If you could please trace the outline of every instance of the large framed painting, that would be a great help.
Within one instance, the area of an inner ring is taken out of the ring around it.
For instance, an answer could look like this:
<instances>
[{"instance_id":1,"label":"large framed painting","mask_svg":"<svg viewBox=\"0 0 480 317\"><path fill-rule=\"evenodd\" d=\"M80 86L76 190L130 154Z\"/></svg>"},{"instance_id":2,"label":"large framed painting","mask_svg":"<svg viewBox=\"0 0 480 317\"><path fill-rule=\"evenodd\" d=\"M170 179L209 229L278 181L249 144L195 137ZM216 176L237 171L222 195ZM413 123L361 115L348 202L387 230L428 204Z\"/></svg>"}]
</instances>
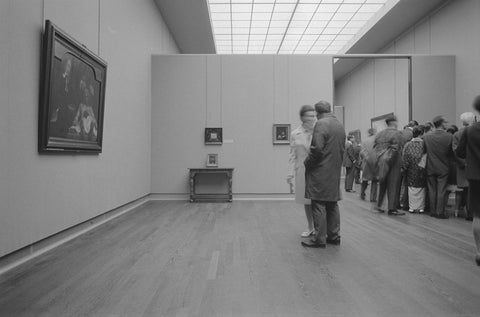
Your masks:
<instances>
[{"instance_id":1,"label":"large framed painting","mask_svg":"<svg viewBox=\"0 0 480 317\"><path fill-rule=\"evenodd\" d=\"M107 63L48 20L45 25L45 30L43 38L43 48L40 90L38 151L42 153L55 152L89 153L100 153L102 149L104 106L106 82Z\"/></svg>"}]
</instances>

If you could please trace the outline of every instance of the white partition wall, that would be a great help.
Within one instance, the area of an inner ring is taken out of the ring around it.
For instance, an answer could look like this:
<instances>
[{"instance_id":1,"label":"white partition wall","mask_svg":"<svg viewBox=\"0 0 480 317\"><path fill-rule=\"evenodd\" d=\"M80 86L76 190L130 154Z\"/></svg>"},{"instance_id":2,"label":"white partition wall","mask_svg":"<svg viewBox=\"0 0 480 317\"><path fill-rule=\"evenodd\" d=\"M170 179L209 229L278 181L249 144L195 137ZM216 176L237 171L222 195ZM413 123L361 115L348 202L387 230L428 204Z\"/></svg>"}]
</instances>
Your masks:
<instances>
[{"instance_id":1,"label":"white partition wall","mask_svg":"<svg viewBox=\"0 0 480 317\"><path fill-rule=\"evenodd\" d=\"M220 167L234 167L233 188L234 195L285 194L289 192L289 187L285 181L288 167L289 145L272 145L272 124L277 123L288 123L293 128L299 125L298 111L302 104L313 104L322 99L332 102L332 85L331 56L224 55L161 55L153 57L152 82L153 99L152 114L152 194L176 194L185 195L188 191L188 167L204 167L207 153L218 153ZM204 127L222 127L224 141L222 146L204 145Z\"/></svg>"},{"instance_id":2,"label":"white partition wall","mask_svg":"<svg viewBox=\"0 0 480 317\"><path fill-rule=\"evenodd\" d=\"M360 130L363 138L366 134L366 130L371 127L371 118L383 115L389 113L395 113L401 126L409 122L409 94L408 90L409 80L409 63L407 59L376 59L371 58L366 60L363 64L335 84L335 105L344 107L345 125L347 131Z\"/></svg>"},{"instance_id":3,"label":"white partition wall","mask_svg":"<svg viewBox=\"0 0 480 317\"><path fill-rule=\"evenodd\" d=\"M420 123L432 120L434 116L441 115L445 116L450 123L456 123L456 111L455 58L452 56L412 56L412 117Z\"/></svg>"}]
</instances>

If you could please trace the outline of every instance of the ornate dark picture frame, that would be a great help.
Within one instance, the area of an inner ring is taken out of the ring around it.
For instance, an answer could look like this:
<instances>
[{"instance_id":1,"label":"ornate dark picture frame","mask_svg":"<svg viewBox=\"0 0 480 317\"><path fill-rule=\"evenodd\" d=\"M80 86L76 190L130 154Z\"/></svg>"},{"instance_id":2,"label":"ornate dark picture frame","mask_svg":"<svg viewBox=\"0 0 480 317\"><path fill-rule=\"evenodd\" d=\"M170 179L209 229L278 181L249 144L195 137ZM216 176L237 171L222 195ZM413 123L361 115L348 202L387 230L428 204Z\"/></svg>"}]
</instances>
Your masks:
<instances>
[{"instance_id":1,"label":"ornate dark picture frame","mask_svg":"<svg viewBox=\"0 0 480 317\"><path fill-rule=\"evenodd\" d=\"M40 91L38 149L39 153L60 152L87 153L102 153L104 108L107 67L107 63L48 20L46 20L43 38Z\"/></svg>"},{"instance_id":2,"label":"ornate dark picture frame","mask_svg":"<svg viewBox=\"0 0 480 317\"><path fill-rule=\"evenodd\" d=\"M223 144L223 129L221 128L205 128L205 144L208 145L219 145Z\"/></svg>"},{"instance_id":3,"label":"ornate dark picture frame","mask_svg":"<svg viewBox=\"0 0 480 317\"><path fill-rule=\"evenodd\" d=\"M278 144L289 145L290 143L290 133L291 125L289 124L273 124L272 136L273 140L273 144Z\"/></svg>"}]
</instances>

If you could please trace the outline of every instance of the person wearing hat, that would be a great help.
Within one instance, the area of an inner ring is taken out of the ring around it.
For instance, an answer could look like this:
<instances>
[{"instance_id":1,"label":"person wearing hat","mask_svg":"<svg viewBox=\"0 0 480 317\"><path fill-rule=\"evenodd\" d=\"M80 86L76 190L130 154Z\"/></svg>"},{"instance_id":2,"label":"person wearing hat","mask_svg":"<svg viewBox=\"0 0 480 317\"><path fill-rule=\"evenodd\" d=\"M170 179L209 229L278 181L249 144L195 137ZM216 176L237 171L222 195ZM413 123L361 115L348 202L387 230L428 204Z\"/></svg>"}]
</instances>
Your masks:
<instances>
[{"instance_id":1,"label":"person wearing hat","mask_svg":"<svg viewBox=\"0 0 480 317\"><path fill-rule=\"evenodd\" d=\"M331 112L331 104L325 101L320 101L315 106L318 120L314 127L311 144L310 151L305 161L305 171L306 183L305 198L311 199L312 212L315 230L315 233L309 242L302 241L302 245L306 247L325 248L327 243L335 245L340 244L340 218L338 202L341 198L340 189L340 180L342 164L342 160L345 149L345 142L346 134L343 126Z\"/></svg>"},{"instance_id":2,"label":"person wearing hat","mask_svg":"<svg viewBox=\"0 0 480 317\"><path fill-rule=\"evenodd\" d=\"M377 155L378 161L378 172L380 188L377 206L377 210L382 213L385 211L383 206L386 195L388 199L388 215L397 216L405 215L405 213L397 210L400 195L401 183L401 171L402 159L401 155L404 143L404 138L402 132L398 130L397 118L392 115L385 119L387 128L378 133L374 142L374 149Z\"/></svg>"},{"instance_id":3,"label":"person wearing hat","mask_svg":"<svg viewBox=\"0 0 480 317\"><path fill-rule=\"evenodd\" d=\"M432 119L435 129L432 133L424 135L424 142L427 155L426 169L427 175L427 181L430 215L440 219L447 219L448 217L445 211L445 206L448 198L447 193L448 178L450 167L450 161L453 160L452 139L452 135L446 131L448 121L442 116L437 116Z\"/></svg>"},{"instance_id":4,"label":"person wearing hat","mask_svg":"<svg viewBox=\"0 0 480 317\"><path fill-rule=\"evenodd\" d=\"M474 214L473 227L473 234L476 246L476 254L475 258L477 266L480 266L480 184L480 122L477 122L466 128L460 139L458 146L455 152L458 157L466 159L465 173L469 182L468 208ZM473 103L473 108L480 114L480 96L477 96Z\"/></svg>"}]
</instances>

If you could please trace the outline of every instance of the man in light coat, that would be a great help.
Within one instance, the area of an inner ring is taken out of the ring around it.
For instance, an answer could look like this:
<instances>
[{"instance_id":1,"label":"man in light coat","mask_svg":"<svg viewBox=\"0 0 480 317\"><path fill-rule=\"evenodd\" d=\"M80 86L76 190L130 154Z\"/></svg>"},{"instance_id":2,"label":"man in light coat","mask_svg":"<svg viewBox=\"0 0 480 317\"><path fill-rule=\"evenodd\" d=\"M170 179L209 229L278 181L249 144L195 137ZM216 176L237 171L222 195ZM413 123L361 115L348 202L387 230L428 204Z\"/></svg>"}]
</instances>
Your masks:
<instances>
[{"instance_id":1,"label":"man in light coat","mask_svg":"<svg viewBox=\"0 0 480 317\"><path fill-rule=\"evenodd\" d=\"M340 177L345 146L346 133L342 125L331 112L331 105L325 101L320 101L315 106L318 120L314 128L311 145L310 152L305 161L305 167L306 185L305 198L311 199L311 204L315 230L316 233L309 242L302 242L302 245L306 247L325 248L327 243L336 245L340 244L340 218L338 202L341 198L340 189Z\"/></svg>"}]
</instances>

